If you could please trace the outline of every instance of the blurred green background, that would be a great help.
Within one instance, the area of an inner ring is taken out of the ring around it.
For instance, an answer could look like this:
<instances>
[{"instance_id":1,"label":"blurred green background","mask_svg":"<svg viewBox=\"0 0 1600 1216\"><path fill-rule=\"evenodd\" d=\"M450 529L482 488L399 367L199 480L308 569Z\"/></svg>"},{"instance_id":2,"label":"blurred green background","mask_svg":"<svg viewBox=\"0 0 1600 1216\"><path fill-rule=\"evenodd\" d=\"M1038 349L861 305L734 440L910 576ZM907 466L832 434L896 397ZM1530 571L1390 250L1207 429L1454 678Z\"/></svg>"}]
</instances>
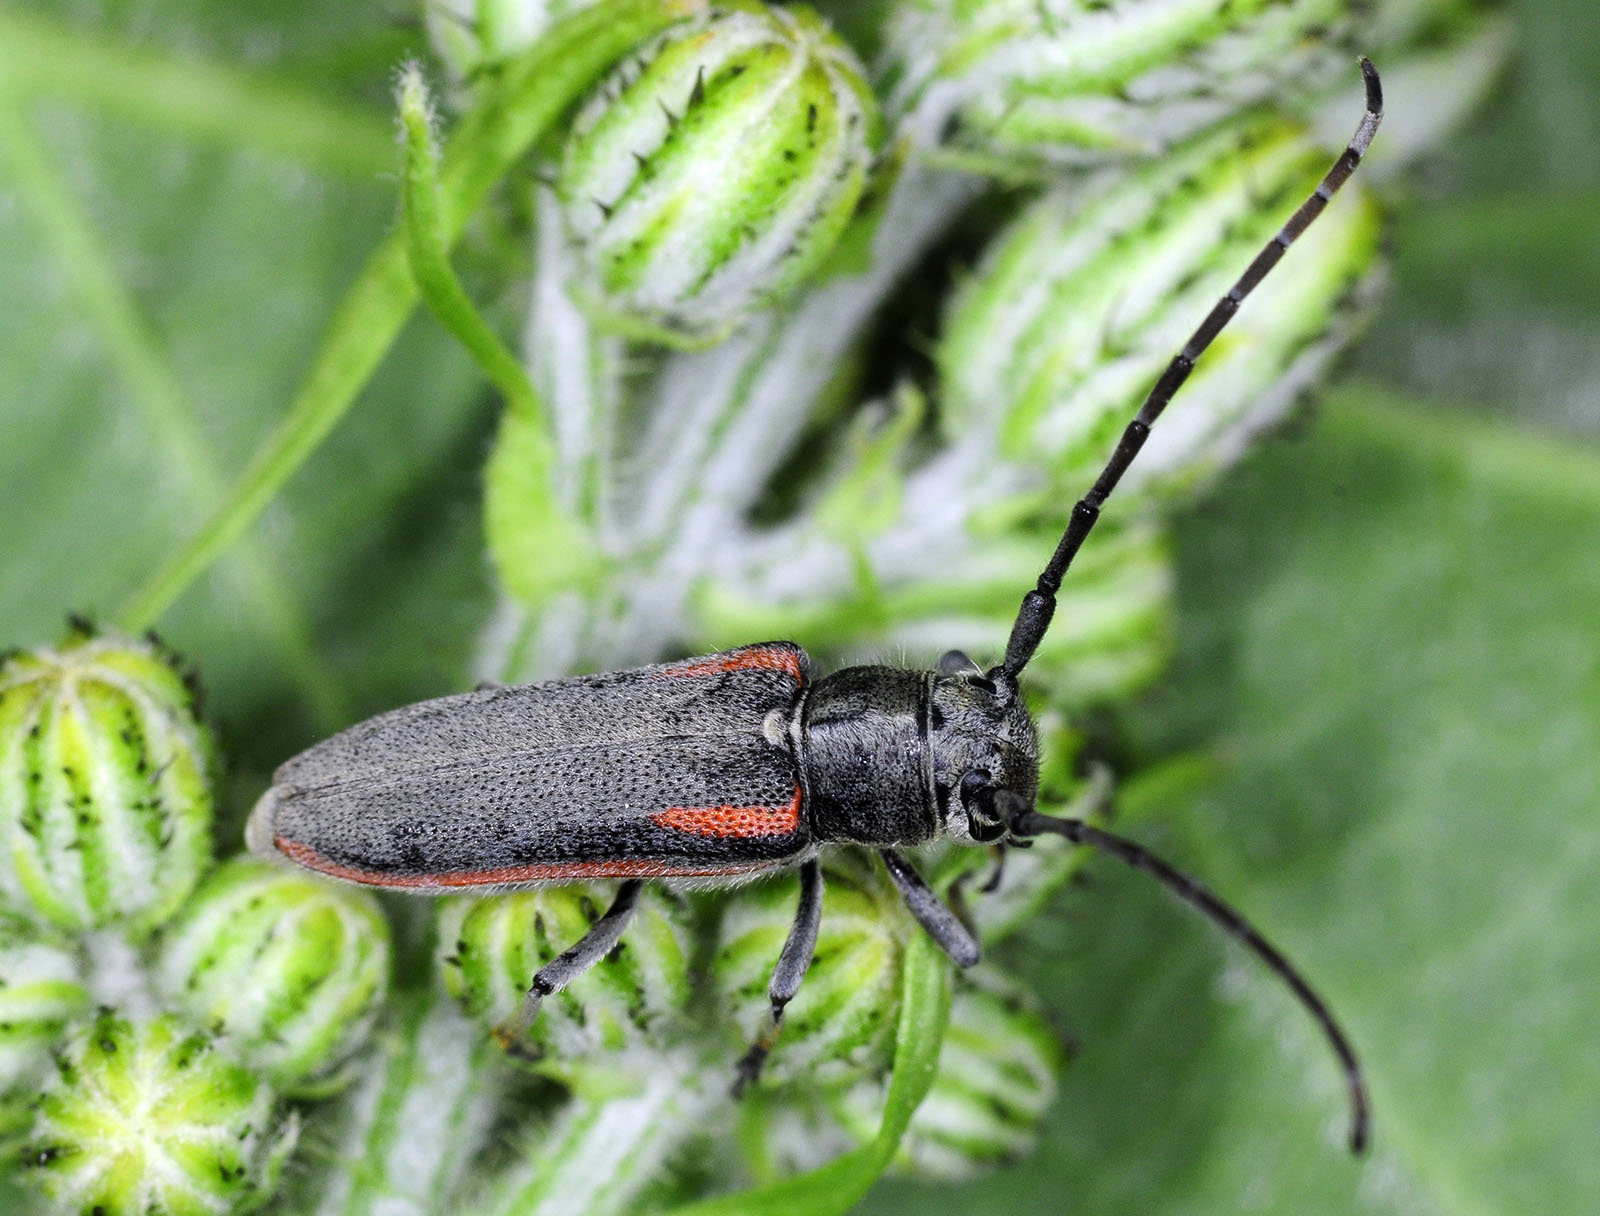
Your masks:
<instances>
[{"instance_id":1,"label":"blurred green background","mask_svg":"<svg viewBox=\"0 0 1600 1216\"><path fill-rule=\"evenodd\" d=\"M1513 3L1514 57L1493 105L1416 173L1394 209L1392 289L1382 315L1308 425L1271 442L1179 527L1179 650L1171 676L1113 723L1127 765L1193 749L1217 761L1213 777L1162 800L1138 831L1243 906L1324 987L1367 1057L1377 1112L1376 1153L1356 1164L1336 1148L1344 1109L1324 1050L1280 988L1142 880L1100 865L1005 953L1045 996L1082 1051L1033 1158L965 1188L882 1183L861 1210L998 1212L1587 1212L1600 1207L1600 299L1600 13L1580 0ZM56 636L67 610L107 613L191 527L282 409L346 282L395 214L389 72L420 36L385 9L306 0L254 8L197 3L14 4L0 10L0 501L5 505L0 642L28 644ZM477 478L495 405L464 358L433 324L415 320L356 409L239 547L163 620L163 633L201 664L235 769L229 800L246 805L276 760L335 726L409 699L457 688L493 592L482 557ZM165 63L194 55L225 66L252 105L195 110Z\"/></svg>"}]
</instances>

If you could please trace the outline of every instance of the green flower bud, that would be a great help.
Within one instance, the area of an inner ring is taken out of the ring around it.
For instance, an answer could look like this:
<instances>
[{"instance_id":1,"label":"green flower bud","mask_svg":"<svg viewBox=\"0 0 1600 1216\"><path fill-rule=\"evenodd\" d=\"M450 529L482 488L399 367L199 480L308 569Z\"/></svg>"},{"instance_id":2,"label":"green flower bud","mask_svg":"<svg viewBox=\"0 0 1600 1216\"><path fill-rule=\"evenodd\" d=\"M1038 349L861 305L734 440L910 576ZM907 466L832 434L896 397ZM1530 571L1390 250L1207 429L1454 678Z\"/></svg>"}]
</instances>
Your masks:
<instances>
[{"instance_id":1,"label":"green flower bud","mask_svg":"<svg viewBox=\"0 0 1600 1216\"><path fill-rule=\"evenodd\" d=\"M585 275L577 286L597 315L632 334L680 344L713 340L811 275L833 247L861 197L880 129L876 102L851 51L808 9L729 3L664 35L614 74L580 114L569 142L559 182L569 233L580 246Z\"/></svg>"},{"instance_id":2,"label":"green flower bud","mask_svg":"<svg viewBox=\"0 0 1600 1216\"><path fill-rule=\"evenodd\" d=\"M1282 125L1250 123L1223 129L1144 169L1049 193L1030 206L1003 232L949 309L940 356L946 428L954 438L988 426L1004 459L1047 473L1049 485L1075 490L1089 485L1133 411L1189 335L1327 168L1327 154ZM1281 416L1350 336L1354 300L1361 301L1378 255L1379 225L1377 209L1356 182L1256 290L1201 360L1122 484L1122 494L1139 485L1192 486L1236 457L1258 431Z\"/></svg>"},{"instance_id":3,"label":"green flower bud","mask_svg":"<svg viewBox=\"0 0 1600 1216\"><path fill-rule=\"evenodd\" d=\"M929 664L950 647L986 656L1007 636L1016 614L1019 588L1031 585L1059 537L1059 519L1044 514L1041 522L992 532L980 520L971 537L890 537L897 553L913 555L916 568L876 568L856 586L837 591L820 577L804 590L805 598L758 602L748 590L709 580L696 588L692 606L698 631L708 649L720 638L743 636L803 636L815 653L859 651L862 647L914 656ZM1173 577L1168 540L1159 528L1144 521L1125 525L1108 519L1074 562L1071 601L1060 611L1030 668L1033 680L1057 704L1073 707L1102 703L1145 686L1162 669L1171 650ZM932 544L942 545L941 569L930 573L924 556Z\"/></svg>"},{"instance_id":4,"label":"green flower bud","mask_svg":"<svg viewBox=\"0 0 1600 1216\"><path fill-rule=\"evenodd\" d=\"M1032 1150L1041 1121L1052 1104L1067 1056L1059 1036L1041 1015L1033 996L985 966L963 974L954 992L935 1079L901 1141L891 1172L957 1182ZM783 1101L751 1105L742 1114L746 1124L740 1139L758 1176L780 1177L811 1170L877 1138L885 1103L886 1075L853 1076L833 1085L798 1087L783 1095Z\"/></svg>"},{"instance_id":5,"label":"green flower bud","mask_svg":"<svg viewBox=\"0 0 1600 1216\"><path fill-rule=\"evenodd\" d=\"M40 1095L31 1142L23 1152L30 1180L45 1191L60 1212L139 1216L159 1212L169 1216L216 1216L253 1211L270 1196L297 1134L296 1120L279 1114L269 1085L218 1049L209 1036L189 1031L171 1014L139 1024L107 1010L71 1037L56 1058L55 1072Z\"/></svg>"},{"instance_id":6,"label":"green flower bud","mask_svg":"<svg viewBox=\"0 0 1600 1216\"><path fill-rule=\"evenodd\" d=\"M1047 162L1082 163L1158 151L1264 98L1300 92L1349 64L1340 42L1355 5L1349 0L1237 0L1225 4L1172 0L932 0L899 6L890 35L891 56L899 66L901 105L934 82L956 82L962 97L960 147L998 170Z\"/></svg>"},{"instance_id":7,"label":"green flower bud","mask_svg":"<svg viewBox=\"0 0 1600 1216\"><path fill-rule=\"evenodd\" d=\"M1143 688L1162 671L1171 652L1173 617L1173 577L1169 542L1164 532L1153 524L1117 524L1102 527L1093 555L1086 548L1074 563L1071 599L1057 617L1030 665L1031 680L1057 704L1073 708L1101 704ZM906 601L908 611L884 613L881 646L934 658L952 646L974 655L988 654L1007 636L1015 617L1019 591L1036 580L1042 554L1049 554L1060 535L1054 519L1042 526L1031 525L994 536L979 534L938 578L920 580L884 597Z\"/></svg>"},{"instance_id":8,"label":"green flower bud","mask_svg":"<svg viewBox=\"0 0 1600 1216\"><path fill-rule=\"evenodd\" d=\"M63 944L41 937L35 928L20 919L0 913L0 1143L25 1130L33 1118L29 1105L50 1063L50 1053L68 1022L86 1010L91 1002L74 952Z\"/></svg>"},{"instance_id":9,"label":"green flower bud","mask_svg":"<svg viewBox=\"0 0 1600 1216\"><path fill-rule=\"evenodd\" d=\"M920 931L901 908L897 894L867 855L841 852L826 858L822 919L814 958L797 996L786 1009L780 1035L763 1073L763 1082L780 1084L802 1079L809 1083L879 1071L888 1064L898 1005L900 967L906 934ZM727 1010L726 1022L744 1029L746 1041L757 1036L768 1008L767 985L794 919L798 898L798 881L792 874L738 889L725 900L713 975Z\"/></svg>"},{"instance_id":10,"label":"green flower bud","mask_svg":"<svg viewBox=\"0 0 1600 1216\"><path fill-rule=\"evenodd\" d=\"M205 882L162 936L155 969L157 984L173 1005L199 1024L216 1030L239 1057L289 1094L324 1090L353 1052L365 1042L389 984L389 928L372 894L242 857L225 864Z\"/></svg>"},{"instance_id":11,"label":"green flower bud","mask_svg":"<svg viewBox=\"0 0 1600 1216\"><path fill-rule=\"evenodd\" d=\"M962 1180L1029 1153L1037 1140L1039 1125L1054 1100L1067 1057L1060 1037L1039 1010L1031 994L985 969L969 972L953 996L949 1022L941 1048L936 1080L908 1127L894 1167L896 1172L944 1180ZM835 1116L864 1143L877 1133L884 1099L881 1084L858 1084L841 1094L835 1105Z\"/></svg>"},{"instance_id":12,"label":"green flower bud","mask_svg":"<svg viewBox=\"0 0 1600 1216\"><path fill-rule=\"evenodd\" d=\"M0 900L70 930L83 930L111 924L139 933L165 921L184 901L211 860L213 742L198 717L194 690L176 670L173 657L152 641L92 636L82 628L60 646L13 654L0 668Z\"/></svg>"},{"instance_id":13,"label":"green flower bud","mask_svg":"<svg viewBox=\"0 0 1600 1216\"><path fill-rule=\"evenodd\" d=\"M615 1054L627 1046L657 1046L669 1039L690 994L690 949L683 910L667 892L647 889L615 951L560 992L545 999L517 1052L531 1054L553 1071L568 1062ZM579 940L610 904L615 892L611 883L539 888L491 898L466 896L442 901L439 912L439 963L445 986L467 1012L492 1029L514 1017L536 971Z\"/></svg>"}]
</instances>

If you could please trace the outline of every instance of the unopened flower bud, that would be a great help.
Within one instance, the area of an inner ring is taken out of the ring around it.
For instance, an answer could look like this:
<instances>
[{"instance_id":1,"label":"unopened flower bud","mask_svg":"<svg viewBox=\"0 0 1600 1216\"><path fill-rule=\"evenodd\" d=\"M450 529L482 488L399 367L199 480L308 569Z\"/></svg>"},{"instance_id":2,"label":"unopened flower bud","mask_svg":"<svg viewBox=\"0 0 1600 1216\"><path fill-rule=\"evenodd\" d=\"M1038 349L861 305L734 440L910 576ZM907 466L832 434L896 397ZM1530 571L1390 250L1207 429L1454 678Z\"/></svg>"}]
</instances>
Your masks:
<instances>
[{"instance_id":1,"label":"unopened flower bud","mask_svg":"<svg viewBox=\"0 0 1600 1216\"><path fill-rule=\"evenodd\" d=\"M675 27L617 70L578 116L558 183L569 231L579 245L585 280L575 286L600 318L639 336L679 343L713 340L811 275L835 244L862 194L878 135L877 105L852 52L810 10L728 2L695 21Z\"/></svg>"},{"instance_id":2,"label":"unopened flower bud","mask_svg":"<svg viewBox=\"0 0 1600 1216\"><path fill-rule=\"evenodd\" d=\"M1029 993L988 971L971 972L953 996L949 1023L942 1043L936 1080L908 1127L895 1164L896 1171L926 1178L959 1181L1029 1153L1037 1140L1039 1125L1054 1099L1067 1058L1060 1036L1042 1015ZM836 1114L863 1142L877 1132L884 1097L880 1085L860 1084L843 1093L836 1107Z\"/></svg>"},{"instance_id":3,"label":"unopened flower bud","mask_svg":"<svg viewBox=\"0 0 1600 1216\"><path fill-rule=\"evenodd\" d=\"M1190 335L1326 170L1329 156L1286 125L1249 122L1221 129L1148 167L1051 192L1033 203L997 238L976 274L957 295L948 314L940 358L946 424L952 437L988 426L1002 457L1066 490L1086 489L1111 453L1126 422ZM1189 488L1239 455L1256 433L1279 418L1350 337L1377 259L1379 227L1376 205L1354 183L1239 308L1238 314L1203 356L1118 490L1125 502L1137 485Z\"/></svg>"},{"instance_id":4,"label":"unopened flower bud","mask_svg":"<svg viewBox=\"0 0 1600 1216\"><path fill-rule=\"evenodd\" d=\"M388 924L370 893L245 858L236 858L209 877L162 936L156 967L157 984L171 1002L199 1025L215 1029L237 1055L287 1093L318 1091L366 1039L389 984Z\"/></svg>"},{"instance_id":5,"label":"unopened flower bud","mask_svg":"<svg viewBox=\"0 0 1600 1216\"><path fill-rule=\"evenodd\" d=\"M777 1043L766 1063L762 1080L779 1084L804 1078L809 1082L877 1072L887 1064L895 1026L905 934L919 931L900 907L897 894L871 858L839 853L826 859L823 910L814 958L796 997L788 1004ZM767 992L770 977L795 918L799 887L793 874L738 889L725 902L713 973L730 1020L754 1039L769 1006Z\"/></svg>"},{"instance_id":6,"label":"unopened flower bud","mask_svg":"<svg viewBox=\"0 0 1600 1216\"><path fill-rule=\"evenodd\" d=\"M29 1106L50 1063L51 1053L69 1020L87 1010L90 1003L75 953L64 943L50 939L21 919L0 913L0 1143L26 1129L32 1118Z\"/></svg>"},{"instance_id":7,"label":"unopened flower bud","mask_svg":"<svg viewBox=\"0 0 1600 1216\"><path fill-rule=\"evenodd\" d=\"M633 1045L659 1045L668 1039L689 998L690 947L683 909L665 892L646 890L616 949L559 993L549 996L512 1050L559 1067L563 1062L614 1054ZM442 902L439 912L439 963L445 985L467 1013L482 1020L486 1032L514 1018L536 972L581 939L615 897L612 884L584 884L528 890L502 896L453 898Z\"/></svg>"},{"instance_id":8,"label":"unopened flower bud","mask_svg":"<svg viewBox=\"0 0 1600 1216\"><path fill-rule=\"evenodd\" d=\"M40 1096L30 1143L22 1152L28 1178L52 1199L58 1211L112 1216L142 1216L157 1212L178 1216L255 1211L271 1194L296 1136L296 1119L280 1115L269 1085L216 1046L211 1036L193 1031L171 1014L139 1024L107 1010L76 1032L56 1055L54 1072Z\"/></svg>"},{"instance_id":9,"label":"unopened flower bud","mask_svg":"<svg viewBox=\"0 0 1600 1216\"><path fill-rule=\"evenodd\" d=\"M112 925L138 933L163 922L180 906L211 861L213 743L198 717L194 689L177 670L172 656L152 641L92 636L86 628L77 628L62 646L14 653L0 669L0 901L72 931Z\"/></svg>"},{"instance_id":10,"label":"unopened flower bud","mask_svg":"<svg viewBox=\"0 0 1600 1216\"><path fill-rule=\"evenodd\" d=\"M955 148L1001 171L1045 162L1077 164L1157 152L1267 97L1280 97L1291 86L1301 92L1349 64L1341 40L1355 6L1350 0L1243 0L1223 4L1165 0L930 0L898 7L889 38L903 92L914 93L936 82L956 88L963 99Z\"/></svg>"}]
</instances>

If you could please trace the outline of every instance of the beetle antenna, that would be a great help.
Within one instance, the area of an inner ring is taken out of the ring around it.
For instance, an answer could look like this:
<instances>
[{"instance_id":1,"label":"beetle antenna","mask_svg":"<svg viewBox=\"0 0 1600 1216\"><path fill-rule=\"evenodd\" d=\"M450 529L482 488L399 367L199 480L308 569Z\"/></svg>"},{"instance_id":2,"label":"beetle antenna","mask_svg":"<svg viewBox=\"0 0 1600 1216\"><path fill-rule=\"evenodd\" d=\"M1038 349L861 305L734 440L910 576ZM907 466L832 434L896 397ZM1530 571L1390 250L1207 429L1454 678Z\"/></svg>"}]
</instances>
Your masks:
<instances>
[{"instance_id":1,"label":"beetle antenna","mask_svg":"<svg viewBox=\"0 0 1600 1216\"><path fill-rule=\"evenodd\" d=\"M1350 1151L1362 1154L1369 1140L1370 1108L1363 1071L1353 1047L1325 1000L1315 991L1299 971L1244 916L1197 881L1138 844L1073 818L1060 818L1036 813L1023 799L1009 791L994 789L993 795L1013 833L1024 838L1048 832L1062 835L1076 844L1092 846L1155 878L1248 948L1289 987L1323 1031L1342 1067L1351 1105Z\"/></svg>"},{"instance_id":2,"label":"beetle antenna","mask_svg":"<svg viewBox=\"0 0 1600 1216\"><path fill-rule=\"evenodd\" d=\"M1190 374L1199 358L1228 324L1242 302L1270 272L1290 246L1319 215L1337 190L1348 180L1366 152L1381 121L1382 95L1378 73L1369 58L1359 59L1366 90L1366 110L1351 141L1313 192L1258 254L1235 284L1217 303L1166 368L1124 432L1112 456L1089 491L1075 506L1063 535L1035 587L1025 595L1010 634L1003 662L989 675L1009 677L1013 682L1035 653L1048 628L1056 606L1055 594L1077 551L1098 520L1100 510L1143 445L1154 423Z\"/></svg>"}]
</instances>

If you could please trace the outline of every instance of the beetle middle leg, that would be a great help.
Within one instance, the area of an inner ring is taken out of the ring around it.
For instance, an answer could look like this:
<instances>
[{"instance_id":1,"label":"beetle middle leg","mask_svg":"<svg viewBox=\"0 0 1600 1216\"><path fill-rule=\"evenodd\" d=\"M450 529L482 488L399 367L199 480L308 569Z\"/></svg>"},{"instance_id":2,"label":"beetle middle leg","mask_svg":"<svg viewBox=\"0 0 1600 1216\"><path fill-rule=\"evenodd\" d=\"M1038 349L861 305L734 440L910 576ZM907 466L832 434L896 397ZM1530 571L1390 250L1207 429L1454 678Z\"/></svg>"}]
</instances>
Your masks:
<instances>
[{"instance_id":1,"label":"beetle middle leg","mask_svg":"<svg viewBox=\"0 0 1600 1216\"><path fill-rule=\"evenodd\" d=\"M823 881L819 863L813 858L803 863L799 869L800 895L796 917L769 982L770 1009L765 1027L739 1063L732 1094L736 1097L757 1080L780 1032L785 1008L797 993L814 956L821 916Z\"/></svg>"},{"instance_id":2,"label":"beetle middle leg","mask_svg":"<svg viewBox=\"0 0 1600 1216\"><path fill-rule=\"evenodd\" d=\"M952 910L940 900L908 861L894 849L879 849L886 868L908 909L923 928L958 967L967 968L976 964L981 953L978 941Z\"/></svg>"},{"instance_id":3,"label":"beetle middle leg","mask_svg":"<svg viewBox=\"0 0 1600 1216\"><path fill-rule=\"evenodd\" d=\"M579 941L537 971L515 1015L495 1028L494 1039L504 1050L514 1051L528 1028L536 1017L543 999L560 991L612 951L633 916L643 884L641 879L630 879L621 883L610 907Z\"/></svg>"}]
</instances>

